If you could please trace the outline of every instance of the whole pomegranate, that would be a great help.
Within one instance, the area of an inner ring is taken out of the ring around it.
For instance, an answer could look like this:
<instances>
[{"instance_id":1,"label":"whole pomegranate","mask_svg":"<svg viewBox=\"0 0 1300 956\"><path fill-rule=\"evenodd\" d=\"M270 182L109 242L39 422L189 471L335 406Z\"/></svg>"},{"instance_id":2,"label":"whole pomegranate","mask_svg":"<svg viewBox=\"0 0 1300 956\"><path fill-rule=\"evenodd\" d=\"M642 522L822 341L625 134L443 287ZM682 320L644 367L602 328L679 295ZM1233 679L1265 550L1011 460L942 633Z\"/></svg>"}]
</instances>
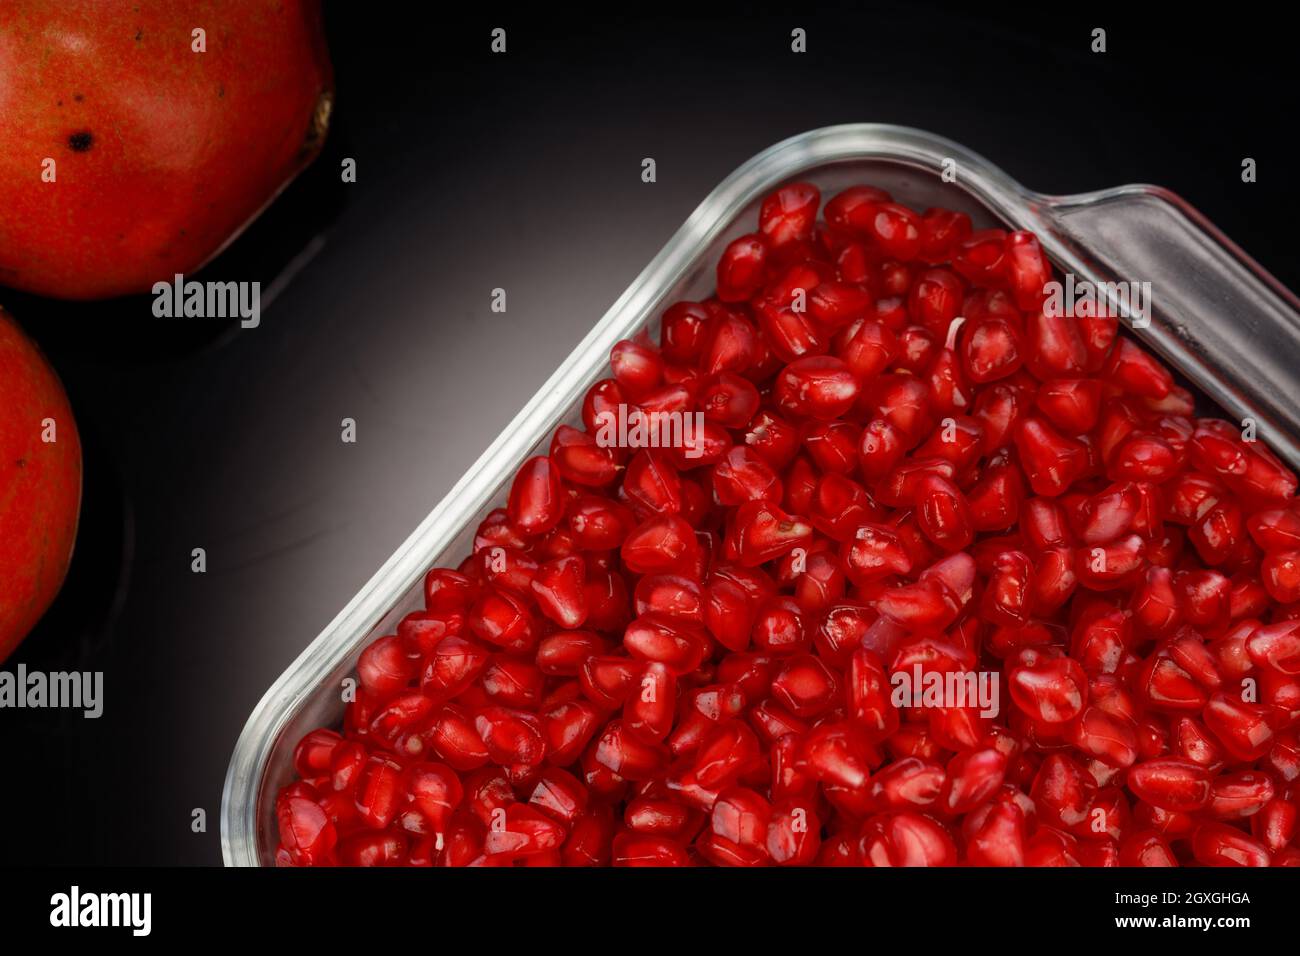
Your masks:
<instances>
[{"instance_id":1,"label":"whole pomegranate","mask_svg":"<svg viewBox=\"0 0 1300 956\"><path fill-rule=\"evenodd\" d=\"M36 347L5 312L0 309L0 662L4 661L37 622L56 596L68 569L78 523L82 475L81 446L69 401L54 371Z\"/></svg>"},{"instance_id":2,"label":"whole pomegranate","mask_svg":"<svg viewBox=\"0 0 1300 956\"><path fill-rule=\"evenodd\" d=\"M231 0L197 3L144 0L129 4L79 0L8 0L0 6L0 284L59 298L90 299L148 291L154 282L197 270L225 246L316 156L324 139L332 103L332 70L324 42L318 0Z\"/></svg>"}]
</instances>

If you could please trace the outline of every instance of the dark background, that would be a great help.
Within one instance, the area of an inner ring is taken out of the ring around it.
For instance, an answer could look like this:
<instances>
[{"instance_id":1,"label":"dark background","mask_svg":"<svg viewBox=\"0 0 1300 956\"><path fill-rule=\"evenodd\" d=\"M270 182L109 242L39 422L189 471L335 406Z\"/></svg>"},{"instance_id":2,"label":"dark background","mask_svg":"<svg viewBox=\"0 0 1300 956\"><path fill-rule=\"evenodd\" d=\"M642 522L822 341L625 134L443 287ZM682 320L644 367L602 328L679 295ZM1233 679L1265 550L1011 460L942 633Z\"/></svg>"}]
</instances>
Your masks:
<instances>
[{"instance_id":1,"label":"dark background","mask_svg":"<svg viewBox=\"0 0 1300 956\"><path fill-rule=\"evenodd\" d=\"M1032 189L1061 194L1145 181L1180 192L1292 289L1300 288L1293 173L1297 95L1287 29L1258 12L1210 19L1116 5L1062 13L994 5L852 4L773 17L742 6L712 13L654 5L649 19L630 6L546 19L495 11L481 20L419 24L374 5L326 4L338 96L325 153L203 277L263 281L263 326L152 318L149 298L73 306L0 290L0 299L47 351L70 392L87 452L82 529L69 581L53 610L5 667L105 670L105 715L95 722L62 712L0 711L2 863L219 863L219 800L228 759L245 719L268 686L408 535L719 180L760 149L808 128L853 121L898 122L946 135L985 155ZM1243 185L1239 165L1246 155L1259 161L1259 183ZM488 53L490 29L508 29L508 54ZM490 289L508 289L509 312L489 312ZM358 444L339 442L342 417L358 420ZM1094 26L1108 29L1108 53L1088 52ZM357 159L358 183L339 183L341 158ZM808 53L790 53L790 29L808 30ZM207 549L208 573L190 573L192 548ZM657 159L658 183L640 182L640 160ZM267 283L298 269L269 306ZM207 811L207 833L190 832L192 809Z\"/></svg>"}]
</instances>

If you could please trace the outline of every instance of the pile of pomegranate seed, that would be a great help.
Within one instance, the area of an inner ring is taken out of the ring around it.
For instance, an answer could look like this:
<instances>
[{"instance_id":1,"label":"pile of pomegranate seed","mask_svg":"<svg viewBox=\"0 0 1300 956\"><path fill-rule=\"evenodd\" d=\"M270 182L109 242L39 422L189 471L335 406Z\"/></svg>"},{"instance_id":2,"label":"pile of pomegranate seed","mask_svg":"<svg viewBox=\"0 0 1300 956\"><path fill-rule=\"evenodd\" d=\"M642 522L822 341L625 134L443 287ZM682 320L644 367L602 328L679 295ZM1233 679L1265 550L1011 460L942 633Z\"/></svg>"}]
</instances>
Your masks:
<instances>
[{"instance_id":1,"label":"pile of pomegranate seed","mask_svg":"<svg viewBox=\"0 0 1300 956\"><path fill-rule=\"evenodd\" d=\"M658 346L643 336L612 349L612 375L588 391L579 428L560 427L549 451L520 468L505 508L488 515L461 567L428 572L424 607L364 650L342 730L314 729L295 750L296 781L277 795L281 865L1176 865L1299 866L1300 743L1300 515L1294 475L1252 435L1225 421L1195 417L1193 397L1109 318L1043 314L1050 267L1033 233L983 229L951 210L911 211L877 188L854 186L821 205L816 187L793 183L762 203L758 231L731 242L718 265L715 298L674 304L663 314ZM681 422L688 438L670 447L612 447L598 439L605 424L635 411Z\"/></svg>"}]
</instances>

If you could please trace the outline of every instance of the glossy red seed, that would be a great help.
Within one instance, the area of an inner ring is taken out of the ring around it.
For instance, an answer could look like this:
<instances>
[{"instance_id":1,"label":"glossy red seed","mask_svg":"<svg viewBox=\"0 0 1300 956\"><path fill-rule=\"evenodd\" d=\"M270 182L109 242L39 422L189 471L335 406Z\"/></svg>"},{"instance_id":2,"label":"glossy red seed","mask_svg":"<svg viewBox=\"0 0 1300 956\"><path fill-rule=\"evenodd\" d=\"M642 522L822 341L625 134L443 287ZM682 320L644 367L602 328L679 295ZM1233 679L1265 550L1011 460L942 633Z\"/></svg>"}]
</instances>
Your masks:
<instances>
[{"instance_id":1,"label":"glossy red seed","mask_svg":"<svg viewBox=\"0 0 1300 956\"><path fill-rule=\"evenodd\" d=\"M412 656L396 635L378 639L363 651L357 665L358 679L365 690L380 697L390 695L407 686L415 675L419 662L418 658Z\"/></svg>"},{"instance_id":2,"label":"glossy red seed","mask_svg":"<svg viewBox=\"0 0 1300 956\"><path fill-rule=\"evenodd\" d=\"M725 249L717 267L717 282L718 298L724 302L739 302L750 298L762 284L764 267L767 260L769 243L762 234L750 234L736 239Z\"/></svg>"},{"instance_id":3,"label":"glossy red seed","mask_svg":"<svg viewBox=\"0 0 1300 956\"><path fill-rule=\"evenodd\" d=\"M1012 322L1000 317L991 317L963 324L958 337L962 367L969 380L979 386L1012 376L1021 366L1024 358L1024 347L1021 333Z\"/></svg>"},{"instance_id":4,"label":"glossy red seed","mask_svg":"<svg viewBox=\"0 0 1300 956\"><path fill-rule=\"evenodd\" d=\"M1198 862L1206 866L1267 867L1272 862L1268 850L1262 843L1239 830L1221 823L1207 822L1201 824L1193 834L1191 842L1193 854Z\"/></svg>"},{"instance_id":5,"label":"glossy red seed","mask_svg":"<svg viewBox=\"0 0 1300 956\"><path fill-rule=\"evenodd\" d=\"M1294 474L1234 424L1195 416L1197 400L1111 318L1059 314L1043 249L1029 232L973 231L968 216L936 208L917 215L880 190L856 186L831 198L818 224L816 188L796 182L763 199L756 232L735 240L721 257L717 298L668 306L655 344L642 333L612 349L612 375L586 392L579 427L560 426L545 456L526 461L507 497L474 531L472 558L425 575L423 604L362 650L340 730L312 730L294 748L295 781L276 797L277 861L284 865L540 866L565 865L1299 865L1295 784L1300 778L1300 522ZM895 702L893 675L969 675L992 668L1001 679L990 714L971 704ZM620 409L705 417L694 443L623 449L599 438Z\"/></svg>"},{"instance_id":6,"label":"glossy red seed","mask_svg":"<svg viewBox=\"0 0 1300 956\"><path fill-rule=\"evenodd\" d=\"M643 836L624 831L613 838L611 865L618 867L684 867L690 865L690 858L684 846L672 838L653 836Z\"/></svg>"},{"instance_id":7,"label":"glossy red seed","mask_svg":"<svg viewBox=\"0 0 1300 956\"><path fill-rule=\"evenodd\" d=\"M913 487L913 498L920 527L927 537L943 551L950 552L963 550L971 544L974 538L974 528L966 498L950 481L939 475L923 475Z\"/></svg>"},{"instance_id":8,"label":"glossy red seed","mask_svg":"<svg viewBox=\"0 0 1300 956\"><path fill-rule=\"evenodd\" d=\"M753 325L743 317L729 311L722 311L713 318L707 342L702 372L712 374L726 371L742 373L750 369L759 359L762 353L757 332Z\"/></svg>"},{"instance_id":9,"label":"glossy red seed","mask_svg":"<svg viewBox=\"0 0 1300 956\"><path fill-rule=\"evenodd\" d=\"M1042 381L1065 377L1073 377L1084 371L1089 356L1082 339L1077 321L1072 317L1054 314L1049 316L1039 310L1028 314L1026 328L1026 366L1035 377Z\"/></svg>"},{"instance_id":10,"label":"glossy red seed","mask_svg":"<svg viewBox=\"0 0 1300 956\"><path fill-rule=\"evenodd\" d=\"M599 443L597 437L567 426L561 426L557 431L550 447L550 459L555 465L563 479L572 483L595 488L607 486L619 476L619 465L614 450ZM617 423L617 414L612 414L606 421Z\"/></svg>"},{"instance_id":11,"label":"glossy red seed","mask_svg":"<svg viewBox=\"0 0 1300 956\"><path fill-rule=\"evenodd\" d=\"M694 571L699 555L699 545L692 527L684 518L675 514L666 514L649 518L626 536L621 549L621 555L628 568L637 573L689 573Z\"/></svg>"},{"instance_id":12,"label":"glossy red seed","mask_svg":"<svg viewBox=\"0 0 1300 956\"><path fill-rule=\"evenodd\" d=\"M755 566L790 552L794 547L806 547L811 540L812 530L810 525L793 517L768 501L750 501L739 506L732 515L727 532L726 545L729 553L744 566Z\"/></svg>"},{"instance_id":13,"label":"glossy red seed","mask_svg":"<svg viewBox=\"0 0 1300 956\"><path fill-rule=\"evenodd\" d=\"M795 797L788 797L774 803L769 814L764 843L765 850L774 864L786 866L808 866L813 864L817 857L821 842L821 821L812 802Z\"/></svg>"},{"instance_id":14,"label":"glossy red seed","mask_svg":"<svg viewBox=\"0 0 1300 956\"><path fill-rule=\"evenodd\" d=\"M910 209L897 203L885 202L876 204L868 225L869 232L886 256L902 261L914 259L919 254L921 245L920 228L920 217Z\"/></svg>"},{"instance_id":15,"label":"glossy red seed","mask_svg":"<svg viewBox=\"0 0 1300 956\"><path fill-rule=\"evenodd\" d=\"M1273 551L1265 556L1260 569L1262 582L1270 597L1280 603L1293 603L1300 599L1300 550Z\"/></svg>"},{"instance_id":16,"label":"glossy red seed","mask_svg":"<svg viewBox=\"0 0 1300 956\"><path fill-rule=\"evenodd\" d=\"M835 673L817 657L803 653L786 659L771 685L774 697L798 717L816 717L840 702L840 685Z\"/></svg>"},{"instance_id":17,"label":"glossy red seed","mask_svg":"<svg viewBox=\"0 0 1300 956\"><path fill-rule=\"evenodd\" d=\"M533 714L514 708L499 706L488 706L479 711L475 718L475 728L493 760L502 765L518 764L531 765L539 763L545 753L545 741L540 720Z\"/></svg>"},{"instance_id":18,"label":"glossy red seed","mask_svg":"<svg viewBox=\"0 0 1300 956\"><path fill-rule=\"evenodd\" d=\"M1272 853L1276 853L1289 845L1294 839L1300 827L1300 805L1293 799L1272 798L1265 803L1251 819L1252 834Z\"/></svg>"},{"instance_id":19,"label":"glossy red seed","mask_svg":"<svg viewBox=\"0 0 1300 956\"><path fill-rule=\"evenodd\" d=\"M1032 311L1038 309L1047 294L1046 285L1050 278L1050 267L1035 235L1025 231L1014 231L1007 236L1004 269L1017 305L1023 311Z\"/></svg>"},{"instance_id":20,"label":"glossy red seed","mask_svg":"<svg viewBox=\"0 0 1300 956\"><path fill-rule=\"evenodd\" d=\"M801 742L800 754L811 775L822 782L850 788L862 788L870 776L871 748L864 731L855 725L841 722L821 724L807 733Z\"/></svg>"},{"instance_id":21,"label":"glossy red seed","mask_svg":"<svg viewBox=\"0 0 1300 956\"><path fill-rule=\"evenodd\" d=\"M1244 646L1252 661L1259 666L1271 668L1283 674L1292 675L1300 674L1300 620L1285 620L1273 624L1257 626L1245 640Z\"/></svg>"},{"instance_id":22,"label":"glossy red seed","mask_svg":"<svg viewBox=\"0 0 1300 956\"><path fill-rule=\"evenodd\" d=\"M677 707L677 682L673 670L663 663L652 661L645 665L638 684L629 696L625 705L623 723L628 732L644 739L656 742L662 741L672 728L674 715Z\"/></svg>"},{"instance_id":23,"label":"glossy red seed","mask_svg":"<svg viewBox=\"0 0 1300 956\"><path fill-rule=\"evenodd\" d=\"M874 816L865 824L859 843L859 852L865 865L874 866L933 867L954 865L957 861L957 849L949 833L938 821L925 814L910 812Z\"/></svg>"},{"instance_id":24,"label":"glossy red seed","mask_svg":"<svg viewBox=\"0 0 1300 956\"><path fill-rule=\"evenodd\" d=\"M530 586L539 608L548 618L565 628L578 628L585 621L587 613L585 589L586 575L585 563L579 556L572 556L541 564Z\"/></svg>"},{"instance_id":25,"label":"glossy red seed","mask_svg":"<svg viewBox=\"0 0 1300 956\"><path fill-rule=\"evenodd\" d=\"M1076 440L1060 434L1045 421L1034 416L1026 416L1019 424L1015 436L1015 442L1030 485L1036 494L1052 497L1062 493L1081 476L1087 466L1087 452L1085 446Z\"/></svg>"},{"instance_id":26,"label":"glossy red seed","mask_svg":"<svg viewBox=\"0 0 1300 956\"><path fill-rule=\"evenodd\" d=\"M946 340L951 323L960 312L965 289L960 278L950 270L939 268L922 271L912 286L908 300L908 305L912 318L931 332L942 342Z\"/></svg>"},{"instance_id":27,"label":"glossy red seed","mask_svg":"<svg viewBox=\"0 0 1300 956\"><path fill-rule=\"evenodd\" d=\"M890 195L883 190L868 186L854 186L840 192L827 202L825 210L826 221L842 229L865 233L869 230L877 207L882 204L892 202Z\"/></svg>"},{"instance_id":28,"label":"glossy red seed","mask_svg":"<svg viewBox=\"0 0 1300 956\"><path fill-rule=\"evenodd\" d=\"M316 801L306 796L291 796L277 801L276 815L281 846L286 850L293 865L298 866L328 865L332 860L338 837L336 828Z\"/></svg>"},{"instance_id":29,"label":"glossy red seed","mask_svg":"<svg viewBox=\"0 0 1300 956\"><path fill-rule=\"evenodd\" d=\"M950 256L955 246L971 234L972 228L970 217L964 213L938 208L926 209L921 225L921 260L930 263L942 261Z\"/></svg>"},{"instance_id":30,"label":"glossy red seed","mask_svg":"<svg viewBox=\"0 0 1300 956\"><path fill-rule=\"evenodd\" d=\"M795 240L807 239L811 237L820 200L820 191L809 183L794 183L777 190L764 199L759 212L759 228L776 247Z\"/></svg>"},{"instance_id":31,"label":"glossy red seed","mask_svg":"<svg viewBox=\"0 0 1300 956\"><path fill-rule=\"evenodd\" d=\"M698 360L706 343L710 314L705 306L696 302L678 302L667 308L661 320L660 349L665 361L690 365Z\"/></svg>"},{"instance_id":32,"label":"glossy red seed","mask_svg":"<svg viewBox=\"0 0 1300 956\"><path fill-rule=\"evenodd\" d=\"M1012 667L1008 675L1010 696L1018 708L1034 720L1048 724L1058 724L1070 721L1080 714L1087 700L1087 681L1082 669L1076 661L1065 656L1053 658L1031 652L1021 654L1019 665Z\"/></svg>"},{"instance_id":33,"label":"glossy red seed","mask_svg":"<svg viewBox=\"0 0 1300 956\"><path fill-rule=\"evenodd\" d=\"M1274 731L1269 721L1269 711L1261 704L1241 699L1241 695L1235 695L1226 691L1221 691L1210 697L1203 712L1203 719L1206 725L1224 747L1239 760L1256 760L1267 752L1274 740Z\"/></svg>"},{"instance_id":34,"label":"glossy red seed","mask_svg":"<svg viewBox=\"0 0 1300 956\"><path fill-rule=\"evenodd\" d=\"M598 764L628 780L643 780L651 778L665 767L667 762L667 751L656 743L643 740L630 733L620 721L611 721L595 744L594 757Z\"/></svg>"},{"instance_id":35,"label":"glossy red seed","mask_svg":"<svg viewBox=\"0 0 1300 956\"><path fill-rule=\"evenodd\" d=\"M631 655L642 661L664 664L672 672L680 675L689 673L698 667L708 650L707 638L701 628L688 622L655 612L640 616L630 623L623 635L623 644Z\"/></svg>"},{"instance_id":36,"label":"glossy red seed","mask_svg":"<svg viewBox=\"0 0 1300 956\"><path fill-rule=\"evenodd\" d=\"M602 713L591 703L586 700L577 699L557 704L541 714L548 761L557 766L568 766L578 758L598 728Z\"/></svg>"},{"instance_id":37,"label":"glossy red seed","mask_svg":"<svg viewBox=\"0 0 1300 956\"><path fill-rule=\"evenodd\" d=\"M431 612L443 612L464 611L472 601L477 591L477 586L466 576L456 571L442 568L436 568L429 571L424 580L424 597L426 609Z\"/></svg>"},{"instance_id":38,"label":"glossy red seed","mask_svg":"<svg viewBox=\"0 0 1300 956\"><path fill-rule=\"evenodd\" d=\"M526 651L535 645L538 636L535 618L524 599L506 590L487 589L482 593L467 615L467 626L474 637L506 649L518 652Z\"/></svg>"},{"instance_id":39,"label":"glossy red seed","mask_svg":"<svg viewBox=\"0 0 1300 956\"><path fill-rule=\"evenodd\" d=\"M1190 812L1199 810L1210 802L1212 791L1211 774L1202 766L1184 758L1167 757L1144 761L1131 767L1127 776L1127 785L1139 798L1156 807L1175 812Z\"/></svg>"},{"instance_id":40,"label":"glossy red seed","mask_svg":"<svg viewBox=\"0 0 1300 956\"><path fill-rule=\"evenodd\" d=\"M522 466L512 486L509 498L508 513L511 521L527 534L539 534L553 528L563 516L563 489L559 471L549 458L539 456L531 459Z\"/></svg>"},{"instance_id":41,"label":"glossy red seed","mask_svg":"<svg viewBox=\"0 0 1300 956\"><path fill-rule=\"evenodd\" d=\"M821 355L795 359L778 376L775 384L774 397L779 408L793 415L810 417L822 420L830 420L841 416L851 408L859 393L858 380L843 361L832 356Z\"/></svg>"}]
</instances>

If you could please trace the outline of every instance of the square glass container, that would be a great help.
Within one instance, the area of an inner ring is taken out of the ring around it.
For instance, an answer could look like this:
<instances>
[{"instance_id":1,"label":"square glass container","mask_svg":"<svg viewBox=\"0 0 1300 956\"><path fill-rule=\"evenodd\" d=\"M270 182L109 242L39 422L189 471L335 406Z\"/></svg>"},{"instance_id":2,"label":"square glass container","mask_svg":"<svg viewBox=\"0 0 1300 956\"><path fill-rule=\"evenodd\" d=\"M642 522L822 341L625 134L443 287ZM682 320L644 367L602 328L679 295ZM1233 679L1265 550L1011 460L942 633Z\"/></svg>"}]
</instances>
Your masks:
<instances>
[{"instance_id":1,"label":"square glass container","mask_svg":"<svg viewBox=\"0 0 1300 956\"><path fill-rule=\"evenodd\" d=\"M713 293L715 263L729 241L754 229L761 197L789 180L812 181L826 197L854 183L880 186L911 207L943 206L967 212L978 228L997 225L1033 231L1059 271L1090 282L1149 281L1152 293L1149 326L1130 330L1230 416L1256 419L1259 437L1294 468L1300 467L1300 301L1179 197L1155 186L1133 185L1072 196L1049 196L1029 191L980 156L952 141L919 130L876 123L821 128L785 140L756 155L717 186L503 432L376 574L273 684L252 713L236 745L224 786L221 824L223 855L227 866L273 865L277 836L274 795L293 778L292 749L307 730L342 722L341 683L371 640L392 630L405 614L423 607L422 580L429 567L455 566L471 551L474 529L490 510L503 504L516 468L530 455L544 453L557 426L577 423L585 390L608 373L608 354L614 343L656 326L665 307L678 299L699 300Z\"/></svg>"}]
</instances>

